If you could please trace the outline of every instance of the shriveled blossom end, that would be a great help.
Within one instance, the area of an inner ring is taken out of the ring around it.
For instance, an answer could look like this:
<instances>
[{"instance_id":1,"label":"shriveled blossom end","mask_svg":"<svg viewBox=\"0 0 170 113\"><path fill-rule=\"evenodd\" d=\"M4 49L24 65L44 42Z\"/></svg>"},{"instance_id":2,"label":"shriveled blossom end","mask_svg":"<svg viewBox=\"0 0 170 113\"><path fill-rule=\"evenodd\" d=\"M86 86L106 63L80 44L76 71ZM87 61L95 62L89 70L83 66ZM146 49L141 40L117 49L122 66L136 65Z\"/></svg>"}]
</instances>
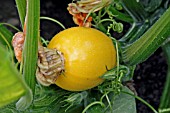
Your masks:
<instances>
[{"instance_id":1,"label":"shriveled blossom end","mask_svg":"<svg viewBox=\"0 0 170 113\"><path fill-rule=\"evenodd\" d=\"M38 57L37 68L36 75L37 81L41 84L45 86L48 86L52 84L55 84L56 81L58 76L63 72L64 72L64 58L61 52L58 51L54 49L49 49L45 47L41 46L39 46Z\"/></svg>"},{"instance_id":2,"label":"shriveled blossom end","mask_svg":"<svg viewBox=\"0 0 170 113\"><path fill-rule=\"evenodd\" d=\"M91 16L87 17L88 13L94 12L98 11L104 7L109 5L110 3L111 5L112 0L79 0L81 1L77 1L76 3L69 3L68 6L67 10L68 10L71 15L73 15L73 20L75 23L76 24L80 26L88 27L92 27L91 26L92 17Z\"/></svg>"}]
</instances>

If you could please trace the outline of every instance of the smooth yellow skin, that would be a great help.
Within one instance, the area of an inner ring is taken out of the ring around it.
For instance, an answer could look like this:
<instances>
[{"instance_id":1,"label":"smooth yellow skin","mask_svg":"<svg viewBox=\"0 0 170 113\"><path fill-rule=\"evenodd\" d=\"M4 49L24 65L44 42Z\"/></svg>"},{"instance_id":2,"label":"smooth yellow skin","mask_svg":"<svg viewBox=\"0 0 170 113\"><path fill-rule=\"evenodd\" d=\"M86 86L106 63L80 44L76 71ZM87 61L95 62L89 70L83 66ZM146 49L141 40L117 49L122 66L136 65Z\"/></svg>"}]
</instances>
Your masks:
<instances>
[{"instance_id":1,"label":"smooth yellow skin","mask_svg":"<svg viewBox=\"0 0 170 113\"><path fill-rule=\"evenodd\" d=\"M48 48L55 48L61 52L63 53L65 61L65 72L61 75L58 76L56 83L58 86L66 90L73 91L80 91L89 89L94 87L98 85L104 81L104 80L100 78L107 70L113 68L116 64L116 51L114 46L110 38L103 33L97 30L92 28L78 27L73 27L68 29L67 29L55 35L48 45Z\"/></svg>"}]
</instances>

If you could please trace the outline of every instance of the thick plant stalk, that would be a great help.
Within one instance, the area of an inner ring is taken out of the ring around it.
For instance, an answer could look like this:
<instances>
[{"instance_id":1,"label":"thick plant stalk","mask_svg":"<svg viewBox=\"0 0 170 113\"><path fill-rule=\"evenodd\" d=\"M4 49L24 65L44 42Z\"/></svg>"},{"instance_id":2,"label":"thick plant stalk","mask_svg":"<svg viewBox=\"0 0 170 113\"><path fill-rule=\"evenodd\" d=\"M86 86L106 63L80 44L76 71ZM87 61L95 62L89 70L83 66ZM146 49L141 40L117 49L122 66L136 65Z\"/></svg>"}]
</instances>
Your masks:
<instances>
[{"instance_id":1,"label":"thick plant stalk","mask_svg":"<svg viewBox=\"0 0 170 113\"><path fill-rule=\"evenodd\" d=\"M162 112L165 113L169 113L170 111L170 42L166 43L166 44L162 46L164 54L166 58L168 66L168 68L166 80L164 87L163 94L162 95L160 104L159 109L160 113Z\"/></svg>"},{"instance_id":2,"label":"thick plant stalk","mask_svg":"<svg viewBox=\"0 0 170 113\"><path fill-rule=\"evenodd\" d=\"M28 0L27 3L27 11L26 28L26 35L24 44L23 55L23 61L24 63L23 68L23 72L24 78L29 87L31 88L34 93L35 87L35 77L36 67L38 55L38 41L40 37L39 30L40 11L40 1L38 0Z\"/></svg>"},{"instance_id":3,"label":"thick plant stalk","mask_svg":"<svg viewBox=\"0 0 170 113\"><path fill-rule=\"evenodd\" d=\"M39 30L40 12L40 0L28 0L27 3L27 7L26 20L24 24L27 25L22 29L24 29L25 43L24 41L23 55L22 59L23 65L23 76L26 83L31 90L30 90L22 97L20 99L16 104L16 107L17 109L22 111L26 109L31 105L33 100L33 96L35 93L35 85L36 83L35 78L37 62L38 54L38 41L40 37Z\"/></svg>"}]
</instances>

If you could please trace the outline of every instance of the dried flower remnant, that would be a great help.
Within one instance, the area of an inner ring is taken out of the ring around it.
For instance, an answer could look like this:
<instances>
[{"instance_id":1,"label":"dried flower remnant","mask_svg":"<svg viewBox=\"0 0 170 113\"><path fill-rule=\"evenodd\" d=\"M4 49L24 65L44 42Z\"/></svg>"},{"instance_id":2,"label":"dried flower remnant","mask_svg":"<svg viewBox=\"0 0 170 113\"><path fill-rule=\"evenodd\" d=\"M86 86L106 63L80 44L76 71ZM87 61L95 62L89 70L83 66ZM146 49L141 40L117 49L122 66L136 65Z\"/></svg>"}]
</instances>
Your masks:
<instances>
[{"instance_id":1,"label":"dried flower remnant","mask_svg":"<svg viewBox=\"0 0 170 113\"><path fill-rule=\"evenodd\" d=\"M79 25L81 28L83 25L84 27L91 27L91 21L92 21L92 17L88 17L87 20L85 21L87 15L86 13L78 13L78 14L76 14L73 16L73 20L75 22L75 24ZM84 22L85 21L85 22Z\"/></svg>"},{"instance_id":2,"label":"dried flower remnant","mask_svg":"<svg viewBox=\"0 0 170 113\"><path fill-rule=\"evenodd\" d=\"M15 56L19 63L22 61L22 53L25 39L26 33L26 23L24 23L24 28L23 32L19 32L15 33L15 34L12 39L12 45L14 49L14 52ZM27 15L26 18L27 20Z\"/></svg>"},{"instance_id":3,"label":"dried flower remnant","mask_svg":"<svg viewBox=\"0 0 170 113\"><path fill-rule=\"evenodd\" d=\"M22 33L24 32L18 32L13 36L12 43L13 48L14 46L14 51L16 58L18 61L19 62L21 62L22 58L22 54L23 46L25 38L24 34Z\"/></svg>"},{"instance_id":4,"label":"dried flower remnant","mask_svg":"<svg viewBox=\"0 0 170 113\"><path fill-rule=\"evenodd\" d=\"M61 74L63 71L64 73L64 59L62 53L54 49L49 49L45 47L41 46L39 46L38 53L38 59L36 75L37 81L41 84L45 86L48 86L52 84L56 84L55 83L57 79L57 76Z\"/></svg>"},{"instance_id":5,"label":"dried flower remnant","mask_svg":"<svg viewBox=\"0 0 170 113\"><path fill-rule=\"evenodd\" d=\"M41 84L45 86L48 86L52 84L55 84L55 82L57 78L57 76L61 74L64 70L64 59L62 53L54 49L49 49L45 47L43 47L39 42L38 49L38 55L37 68L36 75L37 81ZM22 32L17 32L13 37L12 44L14 48L14 52L17 60L20 62L22 61L22 55L23 49L25 38L25 34Z\"/></svg>"},{"instance_id":6,"label":"dried flower remnant","mask_svg":"<svg viewBox=\"0 0 170 113\"><path fill-rule=\"evenodd\" d=\"M71 8L71 10L68 10L72 12L70 13L81 13L79 12L86 13L94 12L98 11L104 7L109 5L110 3L111 5L112 0L82 0L78 1L76 3L72 3L68 4L68 8Z\"/></svg>"},{"instance_id":7,"label":"dried flower remnant","mask_svg":"<svg viewBox=\"0 0 170 113\"><path fill-rule=\"evenodd\" d=\"M68 8L67 9L72 16L73 14L73 20L75 23L76 24L80 26L88 27L92 27L91 26L92 17L91 16L87 17L88 13L99 11L99 10L108 5L111 4L112 1L110 0L82 0L78 1L76 3L72 3L68 4Z\"/></svg>"}]
</instances>

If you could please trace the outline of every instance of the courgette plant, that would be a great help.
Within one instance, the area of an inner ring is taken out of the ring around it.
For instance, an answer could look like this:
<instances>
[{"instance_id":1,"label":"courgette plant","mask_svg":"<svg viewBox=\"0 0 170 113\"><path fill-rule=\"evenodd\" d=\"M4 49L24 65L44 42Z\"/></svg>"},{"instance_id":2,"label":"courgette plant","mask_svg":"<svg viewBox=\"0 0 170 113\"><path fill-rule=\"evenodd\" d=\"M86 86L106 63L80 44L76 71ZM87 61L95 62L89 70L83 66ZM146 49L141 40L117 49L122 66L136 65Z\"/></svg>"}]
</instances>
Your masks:
<instances>
[{"instance_id":1,"label":"courgette plant","mask_svg":"<svg viewBox=\"0 0 170 113\"><path fill-rule=\"evenodd\" d=\"M44 38L40 36L40 19L46 19L54 22L60 25L64 29L63 24L52 18L48 17L40 17L40 0L15 0L22 27L22 30L25 35L25 40L23 48L22 59L21 63L17 62L14 55L14 51L11 44L13 33L4 26L8 25L17 30L15 27L6 23L0 23L0 59L1 57L0 66L1 73L0 78L0 112L5 113L31 113L29 112L38 113L104 113L137 113L135 99L137 99L147 106L155 113L170 113L170 69L167 70L167 77L161 99L160 105L158 110L141 98L136 95L132 90L127 87L124 83L133 80L134 72L136 65L143 62L148 58L160 47L162 48L167 60L168 68L170 64L170 44L169 40L170 32L170 13L169 0L159 1L161 0L151 0L149 1L145 0L141 1L133 0L102 0L100 4L89 10L83 21L85 23L89 16L93 18L91 26L103 32L111 38L117 50L117 67L107 71L101 78L105 79L105 82L96 87L89 90L75 92L63 90L55 85L52 85L48 87L43 86L36 82L35 76L38 56L38 47L40 40L45 47L49 44ZM123 36L116 38L114 37L113 32L123 33ZM127 24L131 27L127 30L123 29L125 24ZM85 2L89 3L94 2L93 0L88 0ZM100 9L97 12L96 9Z\"/></svg>"}]
</instances>

